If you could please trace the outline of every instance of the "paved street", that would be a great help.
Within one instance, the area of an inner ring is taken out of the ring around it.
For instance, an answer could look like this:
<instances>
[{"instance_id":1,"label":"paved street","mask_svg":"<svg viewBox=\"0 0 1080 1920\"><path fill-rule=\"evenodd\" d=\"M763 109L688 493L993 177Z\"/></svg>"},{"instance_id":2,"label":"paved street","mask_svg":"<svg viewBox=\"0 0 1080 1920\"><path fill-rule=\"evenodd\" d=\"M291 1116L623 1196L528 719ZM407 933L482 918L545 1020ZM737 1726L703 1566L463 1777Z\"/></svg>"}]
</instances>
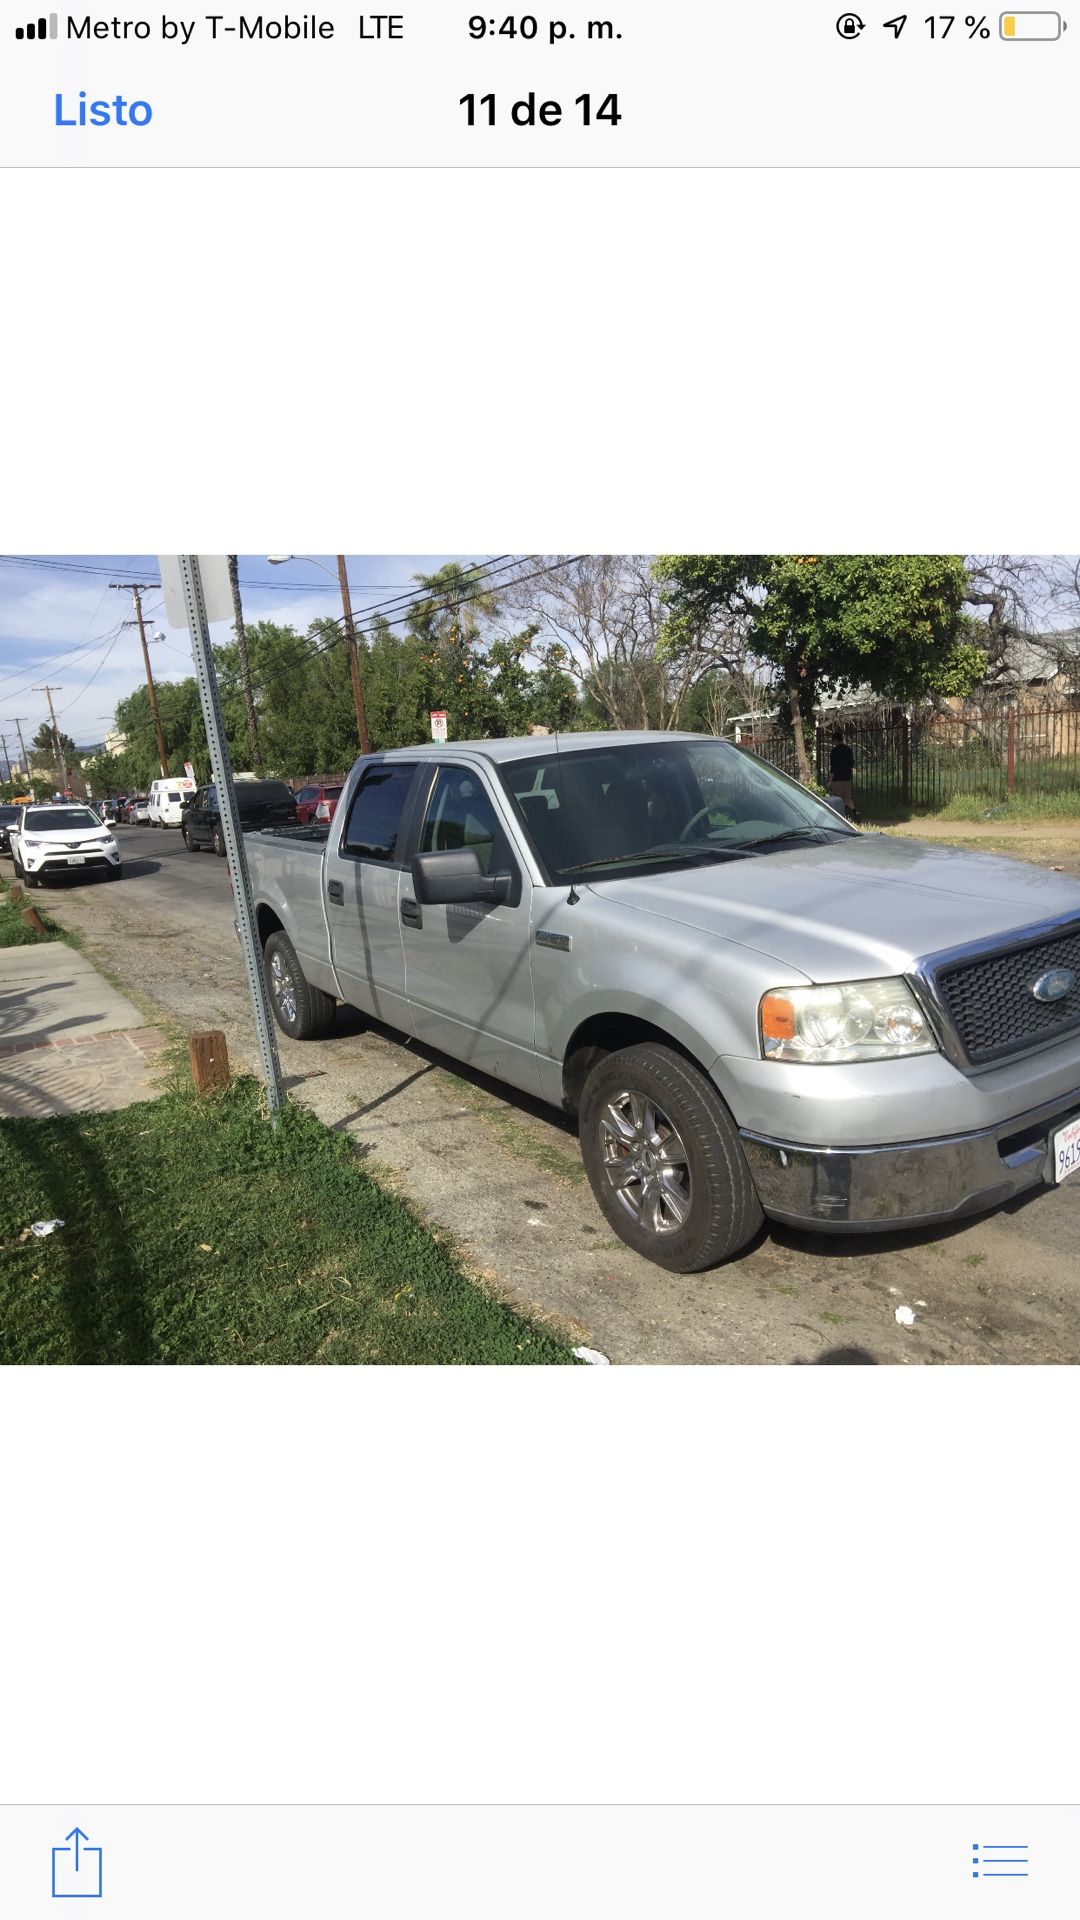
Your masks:
<instances>
[{"instance_id":1,"label":"paved street","mask_svg":"<svg viewBox=\"0 0 1080 1920\"><path fill-rule=\"evenodd\" d=\"M430 1223L455 1237L472 1267L509 1296L568 1324L579 1338L622 1363L823 1363L854 1352L879 1363L1043 1363L1080 1361L1080 1179L963 1226L911 1234L820 1238L772 1228L733 1266L690 1278L668 1276L630 1253L609 1233L584 1180L574 1131L557 1113L466 1073L444 1059L342 1009L335 1034L305 1047L281 1041L289 1087L329 1124L348 1130L360 1156L412 1199ZM47 909L63 924L81 930L87 953L147 1010L158 1008L185 1030L223 1027L236 1065L256 1065L249 1009L241 972L226 864L211 854L188 855L177 831L122 828L126 876L118 887L72 879L48 888ZM912 1307L917 1319L909 1331L895 1322L897 1306Z\"/></svg>"}]
</instances>

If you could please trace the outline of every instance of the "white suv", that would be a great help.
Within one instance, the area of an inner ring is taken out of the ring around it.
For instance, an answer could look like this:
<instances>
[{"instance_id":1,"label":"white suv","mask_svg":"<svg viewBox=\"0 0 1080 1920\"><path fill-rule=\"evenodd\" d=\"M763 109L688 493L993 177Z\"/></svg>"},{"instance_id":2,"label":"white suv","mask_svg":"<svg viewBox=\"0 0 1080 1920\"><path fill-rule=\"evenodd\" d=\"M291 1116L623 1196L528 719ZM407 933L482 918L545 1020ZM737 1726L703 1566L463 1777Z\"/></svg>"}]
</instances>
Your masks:
<instances>
[{"instance_id":1,"label":"white suv","mask_svg":"<svg viewBox=\"0 0 1080 1920\"><path fill-rule=\"evenodd\" d=\"M105 874L110 880L121 876L121 855L112 830L88 807L75 804L25 806L10 831L10 846L16 877L25 881L28 887L36 887L44 874L83 868Z\"/></svg>"}]
</instances>

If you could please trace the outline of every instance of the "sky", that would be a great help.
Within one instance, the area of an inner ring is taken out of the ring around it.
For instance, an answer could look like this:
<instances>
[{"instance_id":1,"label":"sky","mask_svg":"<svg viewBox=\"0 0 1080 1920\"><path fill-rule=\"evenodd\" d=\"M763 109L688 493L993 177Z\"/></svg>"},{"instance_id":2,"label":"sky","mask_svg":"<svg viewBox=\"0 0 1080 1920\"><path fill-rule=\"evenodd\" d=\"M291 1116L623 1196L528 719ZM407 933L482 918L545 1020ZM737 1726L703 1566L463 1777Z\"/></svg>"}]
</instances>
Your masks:
<instances>
[{"instance_id":1,"label":"sky","mask_svg":"<svg viewBox=\"0 0 1080 1920\"><path fill-rule=\"evenodd\" d=\"M187 678L193 670L187 631L166 627L156 556L139 555L89 556L0 556L0 731L10 758L20 757L14 718L19 717L27 746L48 714L44 683L51 684L58 724L82 749L99 743L113 727L116 703L145 682L141 649L129 590L115 591L110 583L138 581L149 585L142 599L155 681L165 682ZM265 618L305 634L314 618L341 615L335 555L294 556L281 565L271 566L265 556L240 556L239 574L244 612L249 621ZM358 625L366 611L414 588L417 573L431 573L451 559L467 564L504 558L480 552L471 555L347 556L348 574ZM214 640L224 643L232 639L231 623L218 623L211 629Z\"/></svg>"},{"instance_id":2,"label":"sky","mask_svg":"<svg viewBox=\"0 0 1080 1920\"><path fill-rule=\"evenodd\" d=\"M138 633L130 591L113 591L109 583L137 581L148 585L160 579L155 555L76 556L0 556L0 729L12 759L20 758L14 717L19 717L27 746L49 712L43 684L51 683L58 725L82 748L101 742L113 727L116 703L146 682ZM271 567L264 556L239 556L239 575L245 618L291 625L303 636L312 620L342 613L335 555L313 555ZM484 561L491 555L345 556L357 624L366 610L414 587L414 574L434 572L449 559ZM166 626L162 591L158 586L142 596L154 681L183 680L193 672L187 631ZM211 637L222 644L233 639L230 624L215 624Z\"/></svg>"}]
</instances>

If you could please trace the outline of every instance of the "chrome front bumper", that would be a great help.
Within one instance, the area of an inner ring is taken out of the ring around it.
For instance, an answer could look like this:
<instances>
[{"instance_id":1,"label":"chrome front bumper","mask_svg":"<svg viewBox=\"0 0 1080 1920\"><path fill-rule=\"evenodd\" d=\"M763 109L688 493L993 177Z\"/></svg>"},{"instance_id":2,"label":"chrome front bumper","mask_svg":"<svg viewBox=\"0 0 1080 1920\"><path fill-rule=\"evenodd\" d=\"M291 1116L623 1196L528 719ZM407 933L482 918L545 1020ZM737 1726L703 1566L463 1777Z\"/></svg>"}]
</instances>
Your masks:
<instances>
[{"instance_id":1,"label":"chrome front bumper","mask_svg":"<svg viewBox=\"0 0 1080 1920\"><path fill-rule=\"evenodd\" d=\"M1080 1115L1080 1088L1073 1095L979 1132L885 1146L828 1148L785 1142L742 1129L742 1142L763 1210L769 1217L791 1225L857 1231L930 1224L992 1209L1027 1189L1054 1182L1052 1143L1056 1129Z\"/></svg>"}]
</instances>

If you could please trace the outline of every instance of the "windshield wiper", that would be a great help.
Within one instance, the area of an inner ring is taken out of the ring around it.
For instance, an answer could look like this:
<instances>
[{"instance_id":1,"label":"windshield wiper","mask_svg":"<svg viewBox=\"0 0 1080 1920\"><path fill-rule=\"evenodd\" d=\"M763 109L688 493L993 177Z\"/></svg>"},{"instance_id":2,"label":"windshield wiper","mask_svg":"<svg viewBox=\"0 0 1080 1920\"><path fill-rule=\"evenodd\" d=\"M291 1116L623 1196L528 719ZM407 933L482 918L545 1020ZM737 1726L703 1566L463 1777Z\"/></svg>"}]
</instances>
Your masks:
<instances>
[{"instance_id":1,"label":"windshield wiper","mask_svg":"<svg viewBox=\"0 0 1080 1920\"><path fill-rule=\"evenodd\" d=\"M579 874L599 868L638 864L658 860L702 858L719 859L744 857L744 848L740 846L720 847L679 843L577 863L559 870L566 874Z\"/></svg>"},{"instance_id":2,"label":"windshield wiper","mask_svg":"<svg viewBox=\"0 0 1080 1920\"><path fill-rule=\"evenodd\" d=\"M809 839L819 842L824 841L825 829L804 827L802 828L789 828L776 833L756 838L739 844L741 848L749 850L766 845L794 839Z\"/></svg>"}]
</instances>

